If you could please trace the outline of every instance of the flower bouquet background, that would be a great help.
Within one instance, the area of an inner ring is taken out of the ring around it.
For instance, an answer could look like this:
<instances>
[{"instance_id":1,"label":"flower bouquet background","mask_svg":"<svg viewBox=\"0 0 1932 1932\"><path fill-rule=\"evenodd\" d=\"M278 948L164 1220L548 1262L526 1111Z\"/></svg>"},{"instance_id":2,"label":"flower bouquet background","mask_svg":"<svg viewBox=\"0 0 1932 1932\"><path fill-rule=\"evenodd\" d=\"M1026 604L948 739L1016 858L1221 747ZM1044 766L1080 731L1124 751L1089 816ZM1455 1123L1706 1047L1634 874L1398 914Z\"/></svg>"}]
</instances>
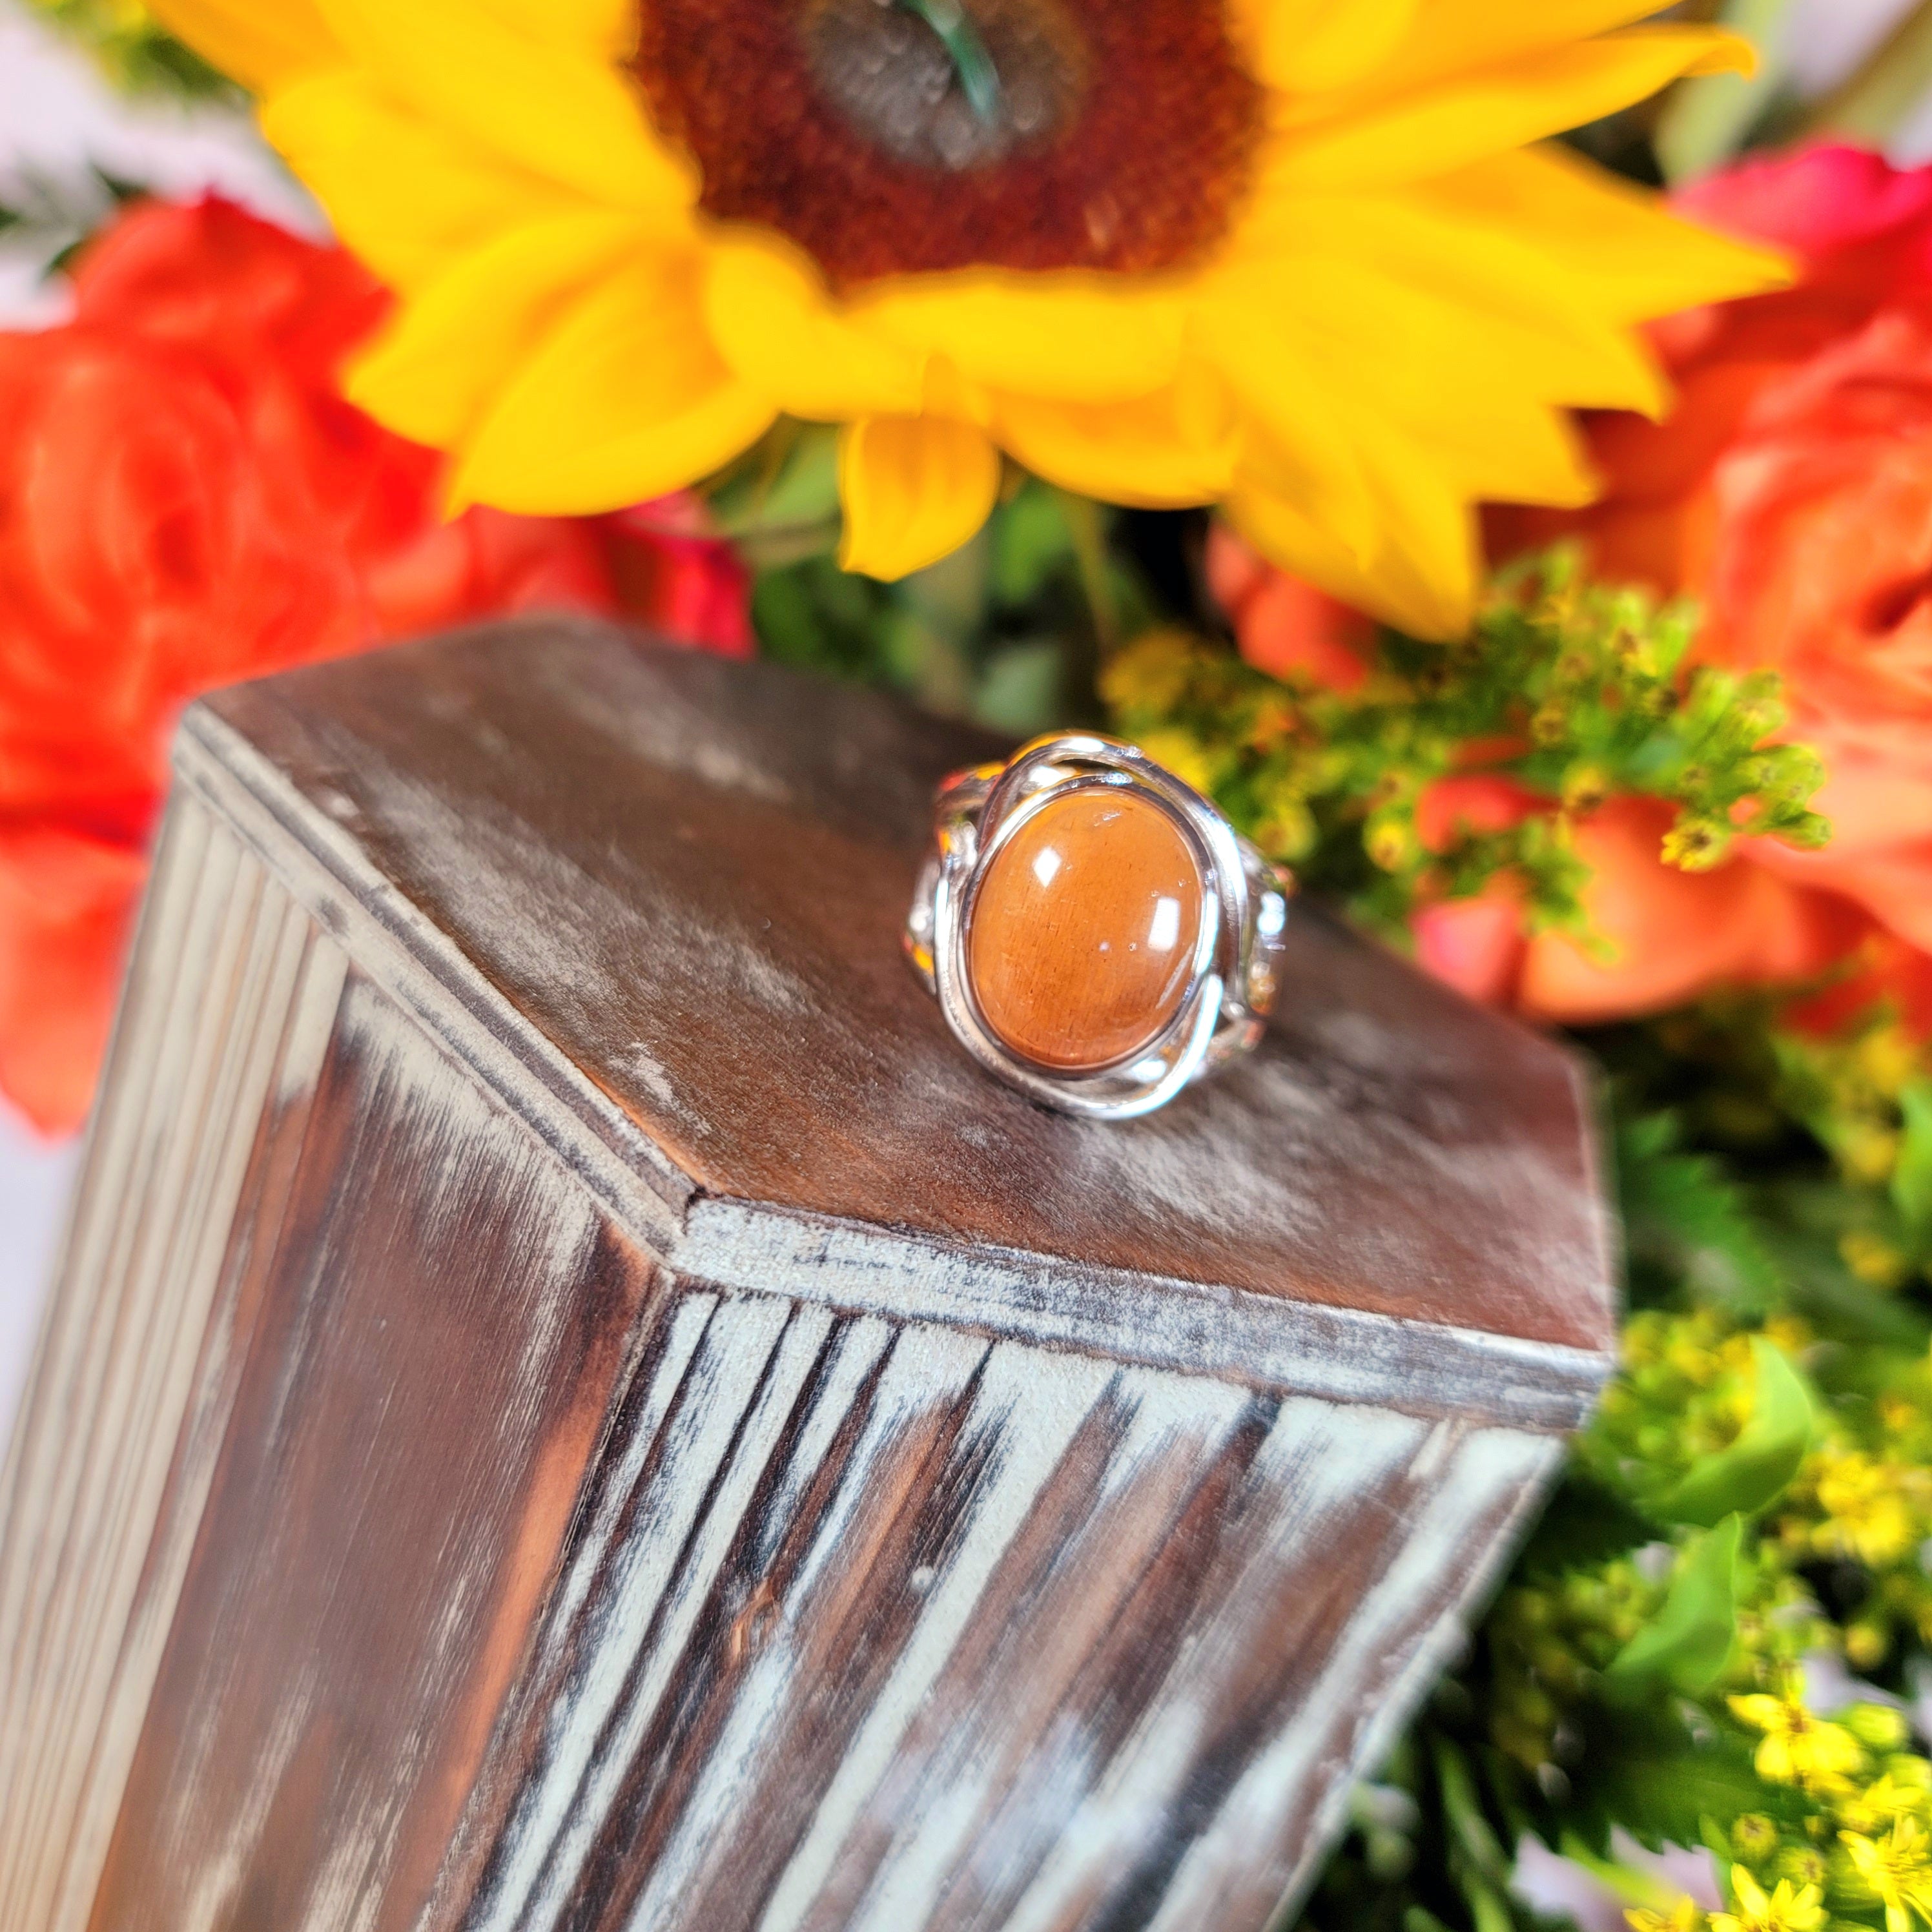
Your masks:
<instances>
[{"instance_id":1,"label":"flower bouquet background","mask_svg":"<svg viewBox=\"0 0 1932 1932\"><path fill-rule=\"evenodd\" d=\"M842 34L944 82L930 114L863 89L800 124L800 83L744 6L730 59L675 5L448 4L107 7L52 7L129 87L256 104L332 228L296 235L218 200L21 198L70 305L52 326L0 336L0 1090L50 1134L86 1114L181 706L213 685L486 615L541 608L624 614L700 650L766 654L1012 731L1105 723L1209 791L1270 856L1468 994L1574 1032L1605 1065L1630 1262L1624 1370L1466 1660L1370 1786L1305 1922L1416 1932L1533 1925L1557 1904L1552 1851L1644 1927L1762 1932L1932 1924L1932 1765L1922 1754L1932 1606L1932 176L1825 135L1884 136L1932 75L1926 10L1892 23L1822 100L1801 98L1763 6L1769 61L1718 26L1626 0L1369 0L1070 9L1094 37L1075 58L1057 8L957 9L825 5L806 54L838 68ZM1013 202L928 191L1066 123L1086 130ZM1669 212L1639 183L1685 174Z\"/></svg>"}]
</instances>

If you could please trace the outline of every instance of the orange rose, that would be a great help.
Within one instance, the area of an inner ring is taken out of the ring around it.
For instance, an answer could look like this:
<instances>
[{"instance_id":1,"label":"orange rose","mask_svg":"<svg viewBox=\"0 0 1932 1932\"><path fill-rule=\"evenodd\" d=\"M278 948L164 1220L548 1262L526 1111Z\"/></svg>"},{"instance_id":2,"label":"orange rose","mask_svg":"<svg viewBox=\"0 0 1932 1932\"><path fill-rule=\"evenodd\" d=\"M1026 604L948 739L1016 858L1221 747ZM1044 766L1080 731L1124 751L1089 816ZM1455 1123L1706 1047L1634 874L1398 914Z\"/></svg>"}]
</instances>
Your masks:
<instances>
[{"instance_id":1,"label":"orange rose","mask_svg":"<svg viewBox=\"0 0 1932 1932\"><path fill-rule=\"evenodd\" d=\"M1574 848L1592 872L1582 898L1592 928L1615 950L1606 957L1559 934L1524 932L1520 891L1505 878L1475 898L1442 902L1422 909L1412 922L1419 962L1472 998L1574 1024L1586 1024L1676 1006L1716 985L1791 982L1822 972L1864 938L1868 922L1834 896L1798 890L1759 867L1742 862L1697 874L1663 866L1658 856L1673 814L1658 800L1627 796L1611 800L1576 824ZM1457 830L1506 830L1550 803L1504 777L1473 775L1438 782L1418 802L1418 833L1431 850L1445 850Z\"/></svg>"},{"instance_id":2,"label":"orange rose","mask_svg":"<svg viewBox=\"0 0 1932 1932\"><path fill-rule=\"evenodd\" d=\"M1376 622L1324 591L1263 561L1228 529L1217 524L1210 529L1207 554L1207 585L1235 627L1241 654L1258 669L1281 679L1299 676L1336 692L1353 692L1364 682L1376 635Z\"/></svg>"},{"instance_id":3,"label":"orange rose","mask_svg":"<svg viewBox=\"0 0 1932 1932\"><path fill-rule=\"evenodd\" d=\"M446 522L438 507L440 458L382 430L334 393L337 365L382 316L387 298L341 250L310 244L213 200L190 208L150 204L127 212L88 249L76 276L74 321L41 334L0 334L0 1088L46 1130L76 1125L88 1106L152 827L166 782L166 743L181 707L208 687L454 622L535 607L608 612L620 607L614 568L640 582L641 614L688 620L700 640L744 648L743 586L734 562L702 559L709 602L691 605L692 559L629 530L476 510Z\"/></svg>"},{"instance_id":4,"label":"orange rose","mask_svg":"<svg viewBox=\"0 0 1932 1932\"><path fill-rule=\"evenodd\" d=\"M1834 827L1832 843L1815 853L1756 841L1684 906L1684 920L1714 926L1730 915L1730 871L1749 867L1773 875L1790 899L1773 925L1836 932L1846 950L1866 940L1872 922L1905 944L1876 950L1892 963L1882 976L1911 1005L1910 952L1932 951L1932 169L1898 172L1876 155L1832 146L1741 168L1701 184L1684 199L1700 220L1793 248L1806 261L1804 279L1792 291L1680 316L1661 326L1659 341L1679 385L1679 404L1662 427L1609 416L1592 424L1592 441L1608 485L1600 503L1560 526L1523 515L1497 520L1504 540L1542 537L1558 526L1581 532L1598 573L1696 596L1707 614L1698 652L1706 659L1780 673L1791 712L1789 734L1823 754L1828 780L1816 803Z\"/></svg>"},{"instance_id":5,"label":"orange rose","mask_svg":"<svg viewBox=\"0 0 1932 1932\"><path fill-rule=\"evenodd\" d=\"M1580 1022L1664 1009L1718 985L1790 981L1856 959L1858 996L1883 992L1932 1022L1932 169L1900 172L1862 151L1826 146L1732 170L1682 197L1699 220L1793 250L1806 272L1791 290L1672 317L1654 332L1679 393L1666 423L1603 415L1587 425L1606 490L1582 513L1492 512L1492 549L1504 556L1568 535L1583 538L1596 575L1698 598L1707 614L1696 653L1706 660L1780 672L1792 715L1788 734L1824 755L1828 779L1816 802L1835 834L1824 850L1805 853L1769 840L1741 842L1736 857L1709 872L1690 874L1662 864L1663 808L1642 800L1615 801L1578 826L1578 850L1595 868L1586 908L1611 950L1606 960L1558 937L1523 938L1507 886L1478 901L1430 908L1417 921L1422 958L1465 989L1556 1019ZM1293 602L1264 583L1244 580L1234 617L1245 655L1315 670L1336 632L1330 614L1292 617Z\"/></svg>"}]
</instances>

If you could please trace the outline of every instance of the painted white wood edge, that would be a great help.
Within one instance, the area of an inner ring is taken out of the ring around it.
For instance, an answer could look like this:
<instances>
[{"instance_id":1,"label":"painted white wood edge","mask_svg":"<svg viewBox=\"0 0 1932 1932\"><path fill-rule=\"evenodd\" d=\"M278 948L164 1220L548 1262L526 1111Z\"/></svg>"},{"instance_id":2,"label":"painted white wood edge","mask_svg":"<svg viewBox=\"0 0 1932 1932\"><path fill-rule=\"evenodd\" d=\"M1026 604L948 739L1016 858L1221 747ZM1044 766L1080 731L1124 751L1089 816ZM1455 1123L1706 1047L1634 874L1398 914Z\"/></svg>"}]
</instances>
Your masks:
<instances>
[{"instance_id":1,"label":"painted white wood edge","mask_svg":"<svg viewBox=\"0 0 1932 1932\"><path fill-rule=\"evenodd\" d=\"M1436 1684L1456 1668L1469 1649L1474 1625L1498 1587L1524 1540L1535 1524L1562 1468L1564 1444L1551 1440L1522 1484L1508 1520L1462 1577L1459 1588L1409 1658L1398 1682L1360 1727L1344 1773L1333 1783L1324 1798L1304 1853L1292 1873L1266 1932L1290 1932L1340 1838L1348 1804L1359 1784L1382 1768L1392 1750Z\"/></svg>"},{"instance_id":2,"label":"painted white wood edge","mask_svg":"<svg viewBox=\"0 0 1932 1932\"><path fill-rule=\"evenodd\" d=\"M176 778L228 824L349 956L353 968L392 999L546 1144L616 1222L661 1255L694 1185L656 1144L566 1055L533 1028L518 1024L514 1044L504 1036L505 999L457 944L379 870L350 832L319 810L242 734L203 706L188 711L175 743Z\"/></svg>"},{"instance_id":3,"label":"painted white wood edge","mask_svg":"<svg viewBox=\"0 0 1932 1932\"><path fill-rule=\"evenodd\" d=\"M964 1328L987 1335L1334 1401L1490 1419L1531 1431L1570 1431L1586 1418L1614 1364L1609 1354L1069 1262L1023 1251L952 1246L928 1238L714 1196L697 1197L665 1263L683 1281L742 1292L775 1292L838 1310Z\"/></svg>"},{"instance_id":4,"label":"painted white wood edge","mask_svg":"<svg viewBox=\"0 0 1932 1932\"><path fill-rule=\"evenodd\" d=\"M1615 1365L1611 1354L1077 1263L1030 1252L953 1246L935 1238L703 1194L638 1125L554 1045L526 1024L504 1025L504 999L460 947L378 869L349 831L316 808L244 735L206 706L186 713L174 752L179 781L230 824L370 980L395 1001L579 1177L604 1210L685 1280L817 1301L836 1308L921 1320L1280 1390L1438 1413L1469 1414L1541 1431L1578 1427Z\"/></svg>"}]
</instances>

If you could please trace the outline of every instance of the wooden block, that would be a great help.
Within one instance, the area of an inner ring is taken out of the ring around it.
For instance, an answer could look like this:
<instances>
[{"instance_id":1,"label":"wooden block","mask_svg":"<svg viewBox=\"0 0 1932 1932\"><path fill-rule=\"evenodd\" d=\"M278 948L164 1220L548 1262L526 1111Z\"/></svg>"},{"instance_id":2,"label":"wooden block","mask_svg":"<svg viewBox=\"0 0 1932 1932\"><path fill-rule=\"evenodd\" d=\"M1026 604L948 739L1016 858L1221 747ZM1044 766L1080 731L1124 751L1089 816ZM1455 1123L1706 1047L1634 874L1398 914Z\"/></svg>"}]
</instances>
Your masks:
<instances>
[{"instance_id":1,"label":"wooden block","mask_svg":"<svg viewBox=\"0 0 1932 1932\"><path fill-rule=\"evenodd\" d=\"M1038 1109L978 1072L903 964L897 942L940 773L990 748L966 733L779 670L652 650L596 626L530 621L298 673L227 693L193 712L68 1251L0 1499L0 1932L1111 1932L1254 1929L1312 1875L1347 1789L1411 1711L1534 1504L1610 1365L1612 1304L1584 1087L1569 1059L1300 907L1292 919L1282 1014L1253 1059L1143 1122L1088 1124Z\"/></svg>"}]
</instances>

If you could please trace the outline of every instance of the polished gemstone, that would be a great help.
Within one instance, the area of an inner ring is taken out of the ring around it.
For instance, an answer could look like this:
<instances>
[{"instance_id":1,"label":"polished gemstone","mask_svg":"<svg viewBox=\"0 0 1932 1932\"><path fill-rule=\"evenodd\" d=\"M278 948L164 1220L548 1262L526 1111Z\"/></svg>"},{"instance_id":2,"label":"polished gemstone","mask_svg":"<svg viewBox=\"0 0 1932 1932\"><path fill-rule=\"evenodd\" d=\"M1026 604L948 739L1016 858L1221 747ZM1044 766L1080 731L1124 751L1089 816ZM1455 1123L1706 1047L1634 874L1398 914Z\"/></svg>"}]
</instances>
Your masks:
<instances>
[{"instance_id":1,"label":"polished gemstone","mask_svg":"<svg viewBox=\"0 0 1932 1932\"><path fill-rule=\"evenodd\" d=\"M1160 806L1128 791L1079 792L1051 802L1022 826L990 863L972 909L967 951L974 995L984 1022L1007 1048L1031 1062L1060 1072L1083 1072L1113 1065L1151 1044L1176 1016L1186 993L1206 896L1199 868L1181 829Z\"/></svg>"}]
</instances>

